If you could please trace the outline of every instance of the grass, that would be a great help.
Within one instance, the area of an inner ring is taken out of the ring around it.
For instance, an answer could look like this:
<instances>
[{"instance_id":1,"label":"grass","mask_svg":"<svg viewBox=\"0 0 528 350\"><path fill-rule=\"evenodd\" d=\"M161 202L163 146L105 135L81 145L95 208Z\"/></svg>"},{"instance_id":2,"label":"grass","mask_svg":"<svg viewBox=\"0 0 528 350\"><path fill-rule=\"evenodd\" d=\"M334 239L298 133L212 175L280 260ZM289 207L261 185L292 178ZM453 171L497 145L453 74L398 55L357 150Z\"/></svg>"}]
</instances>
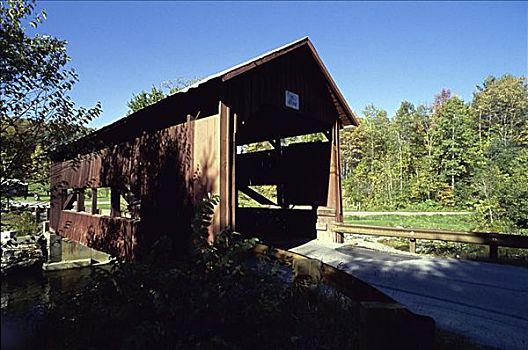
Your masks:
<instances>
[{"instance_id":1,"label":"grass","mask_svg":"<svg viewBox=\"0 0 528 350\"><path fill-rule=\"evenodd\" d=\"M471 213L467 215L461 215L451 216L443 215L421 216L385 215L359 216L345 216L345 223L353 224L368 225L392 227L416 228L433 229L440 229L458 231L468 231L472 230L473 226L471 218Z\"/></svg>"},{"instance_id":2,"label":"grass","mask_svg":"<svg viewBox=\"0 0 528 350\"><path fill-rule=\"evenodd\" d=\"M394 227L433 229L437 229L457 231L471 231L474 227L472 220L471 214L463 215L449 216L443 215L421 216L385 215L357 216L345 216L345 223L353 224ZM438 241L417 240L417 253L428 254L435 256L458 258L470 260L487 261L489 256L489 247L481 245ZM499 263L522 266L528 266L528 249L522 249L499 247ZM385 245L404 251L408 251L409 247L409 242L405 239L387 237L377 241Z\"/></svg>"},{"instance_id":3,"label":"grass","mask_svg":"<svg viewBox=\"0 0 528 350\"><path fill-rule=\"evenodd\" d=\"M31 235L38 233L40 228L34 216L30 212L24 211L14 211L12 212L1 212L0 216L1 220L1 230L14 230L18 232L17 234L18 236Z\"/></svg>"}]
</instances>

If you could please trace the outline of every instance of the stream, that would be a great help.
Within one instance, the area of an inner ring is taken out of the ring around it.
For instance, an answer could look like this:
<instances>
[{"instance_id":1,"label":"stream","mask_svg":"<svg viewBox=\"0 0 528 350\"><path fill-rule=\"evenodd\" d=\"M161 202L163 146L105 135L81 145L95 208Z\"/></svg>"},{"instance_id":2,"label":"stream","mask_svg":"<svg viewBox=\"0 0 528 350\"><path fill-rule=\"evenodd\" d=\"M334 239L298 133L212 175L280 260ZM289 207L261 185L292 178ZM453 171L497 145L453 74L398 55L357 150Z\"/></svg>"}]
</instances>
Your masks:
<instances>
[{"instance_id":1,"label":"stream","mask_svg":"<svg viewBox=\"0 0 528 350\"><path fill-rule=\"evenodd\" d=\"M17 271L6 276L2 276L1 283L1 350L33 348L31 342L31 335L42 320L46 308L60 301L65 294L82 288L90 281L91 268L46 272L42 271L39 267Z\"/></svg>"}]
</instances>

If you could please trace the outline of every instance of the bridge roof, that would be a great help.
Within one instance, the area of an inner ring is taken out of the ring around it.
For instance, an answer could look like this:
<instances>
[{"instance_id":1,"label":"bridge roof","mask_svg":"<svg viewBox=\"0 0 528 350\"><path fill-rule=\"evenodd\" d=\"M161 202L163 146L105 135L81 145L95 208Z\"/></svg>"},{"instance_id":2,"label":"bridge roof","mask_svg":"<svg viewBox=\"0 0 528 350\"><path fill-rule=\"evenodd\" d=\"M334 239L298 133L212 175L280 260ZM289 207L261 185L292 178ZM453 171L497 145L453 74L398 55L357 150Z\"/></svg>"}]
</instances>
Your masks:
<instances>
[{"instance_id":1,"label":"bridge roof","mask_svg":"<svg viewBox=\"0 0 528 350\"><path fill-rule=\"evenodd\" d=\"M303 55L307 53L308 59L313 61L317 70L321 73L324 91L329 93L329 101L333 106L342 125L347 126L359 124L358 117L350 107L337 86L308 37L300 39L217 73L207 77L153 104L127 116L121 118L95 131L89 135L67 146L55 153L54 157L63 158L68 153L78 153L78 146L86 142L89 144L94 141L101 142L105 144L123 141L132 137L136 137L143 132L159 130L169 126L185 122L187 116L205 115L210 112L218 109L218 101L222 95L221 90L225 83L239 76L243 76L258 67L265 65L291 53L303 51ZM187 111L181 115L175 115L176 111Z\"/></svg>"}]
</instances>

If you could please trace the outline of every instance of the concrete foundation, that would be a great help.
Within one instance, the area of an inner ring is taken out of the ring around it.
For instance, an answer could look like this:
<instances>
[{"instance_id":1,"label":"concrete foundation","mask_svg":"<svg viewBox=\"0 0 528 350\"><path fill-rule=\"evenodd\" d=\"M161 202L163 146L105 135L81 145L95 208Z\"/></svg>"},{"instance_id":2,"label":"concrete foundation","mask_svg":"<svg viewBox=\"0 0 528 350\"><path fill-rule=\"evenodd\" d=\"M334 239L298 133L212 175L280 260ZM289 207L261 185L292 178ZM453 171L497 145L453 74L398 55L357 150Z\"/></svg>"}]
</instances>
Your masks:
<instances>
[{"instance_id":1,"label":"concrete foundation","mask_svg":"<svg viewBox=\"0 0 528 350\"><path fill-rule=\"evenodd\" d=\"M108 254L83 245L77 242L72 241L53 232L49 231L44 233L47 241L47 253L48 257L47 262L43 264L43 270L48 271L69 269L100 265L108 263L111 261L111 256Z\"/></svg>"},{"instance_id":2,"label":"concrete foundation","mask_svg":"<svg viewBox=\"0 0 528 350\"><path fill-rule=\"evenodd\" d=\"M317 220L316 225L317 235L317 239L323 242L334 243L344 243L344 238L343 234L334 232L331 230L332 226L336 221L336 210L329 208L321 207L317 209Z\"/></svg>"}]
</instances>

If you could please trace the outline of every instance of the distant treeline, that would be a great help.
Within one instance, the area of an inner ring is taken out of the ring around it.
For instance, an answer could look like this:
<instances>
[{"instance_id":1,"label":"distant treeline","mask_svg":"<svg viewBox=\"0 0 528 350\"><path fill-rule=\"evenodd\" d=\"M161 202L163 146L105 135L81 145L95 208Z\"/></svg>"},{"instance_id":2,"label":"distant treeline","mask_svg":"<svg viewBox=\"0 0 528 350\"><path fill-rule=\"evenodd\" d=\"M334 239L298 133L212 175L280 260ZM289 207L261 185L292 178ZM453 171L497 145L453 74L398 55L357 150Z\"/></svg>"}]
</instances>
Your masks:
<instances>
[{"instance_id":1,"label":"distant treeline","mask_svg":"<svg viewBox=\"0 0 528 350\"><path fill-rule=\"evenodd\" d=\"M489 77L476 90L471 101L464 101L447 90L443 90L436 96L432 105L417 105L404 101L391 119L385 111L370 105L362 112L360 127L343 130L341 140L343 172L344 201L346 206L364 209L399 209L410 208L434 209L453 208L474 210L476 214L476 228L517 231L528 228L528 87L526 78L506 75L500 78Z\"/></svg>"}]
</instances>

